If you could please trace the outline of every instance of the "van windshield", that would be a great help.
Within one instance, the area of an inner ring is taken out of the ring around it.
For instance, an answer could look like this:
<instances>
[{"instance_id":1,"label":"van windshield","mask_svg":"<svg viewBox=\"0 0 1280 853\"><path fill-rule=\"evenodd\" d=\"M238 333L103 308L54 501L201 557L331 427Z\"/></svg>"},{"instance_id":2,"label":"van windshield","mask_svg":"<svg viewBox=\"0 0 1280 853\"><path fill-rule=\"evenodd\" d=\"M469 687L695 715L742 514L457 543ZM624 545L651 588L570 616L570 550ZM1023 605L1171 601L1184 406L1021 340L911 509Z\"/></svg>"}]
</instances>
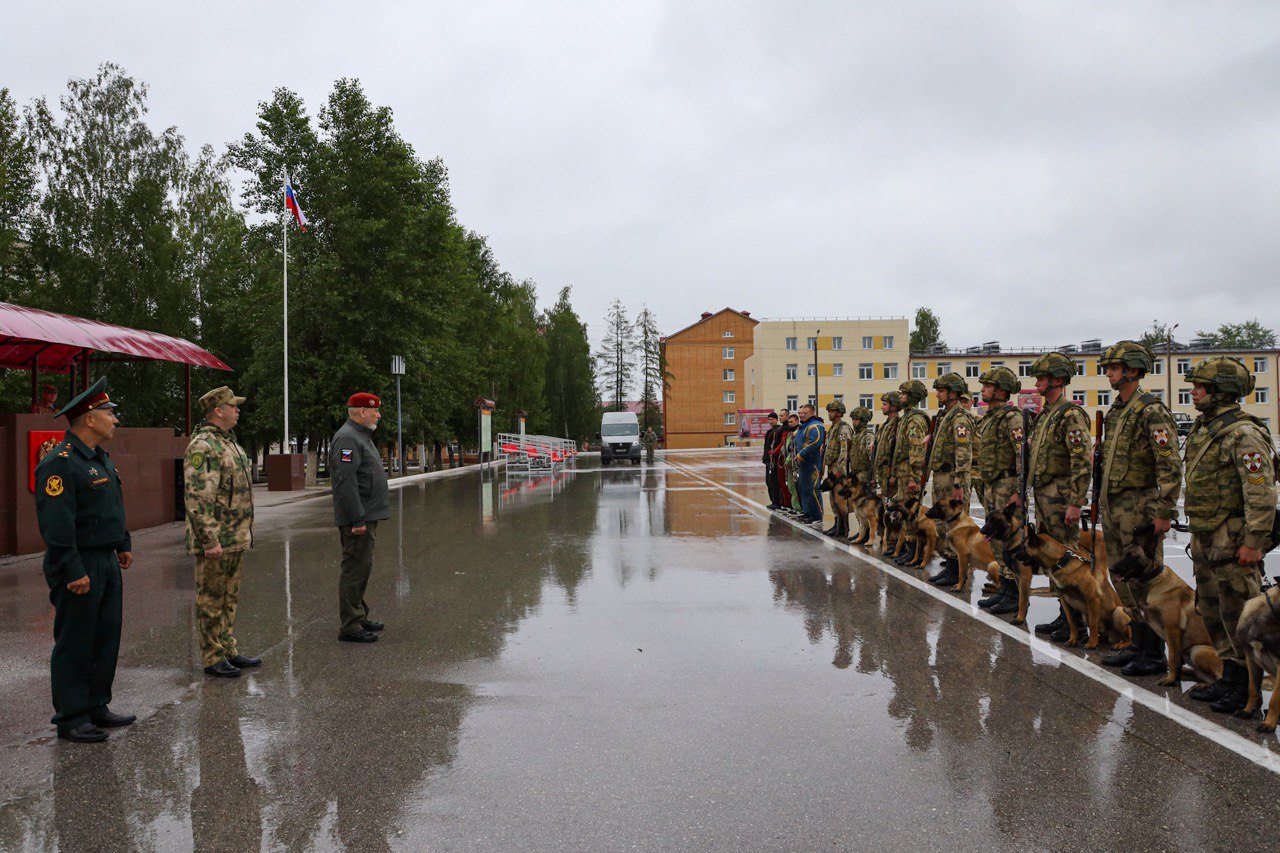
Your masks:
<instances>
[{"instance_id":1,"label":"van windshield","mask_svg":"<svg viewBox=\"0 0 1280 853\"><path fill-rule=\"evenodd\" d=\"M616 423L612 424L602 424L602 436L639 436L639 431L638 424L634 423Z\"/></svg>"}]
</instances>

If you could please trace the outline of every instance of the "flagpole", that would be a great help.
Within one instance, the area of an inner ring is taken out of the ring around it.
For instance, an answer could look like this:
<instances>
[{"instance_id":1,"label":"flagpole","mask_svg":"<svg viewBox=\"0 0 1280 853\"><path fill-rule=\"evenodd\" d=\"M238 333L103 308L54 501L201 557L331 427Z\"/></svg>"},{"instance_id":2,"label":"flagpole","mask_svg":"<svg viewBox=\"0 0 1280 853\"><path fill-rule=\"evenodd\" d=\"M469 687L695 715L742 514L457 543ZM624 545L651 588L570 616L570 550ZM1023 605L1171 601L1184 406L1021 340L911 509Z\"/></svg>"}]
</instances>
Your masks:
<instances>
[{"instance_id":1,"label":"flagpole","mask_svg":"<svg viewBox=\"0 0 1280 853\"><path fill-rule=\"evenodd\" d=\"M282 453L290 453L289 438L289 421L288 328L288 222L289 211L286 204L285 215L282 219L283 251L283 404L284 408L283 415L284 428L283 432ZM288 178L286 170L285 177L285 185L287 193Z\"/></svg>"}]
</instances>

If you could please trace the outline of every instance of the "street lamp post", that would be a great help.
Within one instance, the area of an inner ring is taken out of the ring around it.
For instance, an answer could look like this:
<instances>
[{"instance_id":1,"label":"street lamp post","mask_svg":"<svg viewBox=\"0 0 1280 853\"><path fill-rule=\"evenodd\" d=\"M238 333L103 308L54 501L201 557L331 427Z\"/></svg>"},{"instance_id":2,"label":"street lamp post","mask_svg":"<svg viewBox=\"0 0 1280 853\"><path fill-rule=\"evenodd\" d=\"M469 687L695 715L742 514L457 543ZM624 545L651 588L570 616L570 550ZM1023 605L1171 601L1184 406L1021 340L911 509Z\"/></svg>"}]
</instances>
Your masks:
<instances>
[{"instance_id":1,"label":"street lamp post","mask_svg":"<svg viewBox=\"0 0 1280 853\"><path fill-rule=\"evenodd\" d=\"M1171 357L1173 333L1180 325L1175 323L1172 327L1167 327L1166 344L1166 366L1167 392L1166 404L1172 409L1173 404L1172 385L1172 381L1173 367Z\"/></svg>"},{"instance_id":2,"label":"street lamp post","mask_svg":"<svg viewBox=\"0 0 1280 853\"><path fill-rule=\"evenodd\" d=\"M821 330L817 328L815 331L813 353L814 379L814 408L816 413L819 402L818 389L819 391L818 366L818 343Z\"/></svg>"},{"instance_id":3,"label":"street lamp post","mask_svg":"<svg viewBox=\"0 0 1280 853\"><path fill-rule=\"evenodd\" d=\"M401 377L405 372L405 360L403 356L396 355L392 356L391 371L395 376L397 404L397 457L400 476L404 476L407 472L404 459L403 447L402 428L401 381Z\"/></svg>"}]
</instances>

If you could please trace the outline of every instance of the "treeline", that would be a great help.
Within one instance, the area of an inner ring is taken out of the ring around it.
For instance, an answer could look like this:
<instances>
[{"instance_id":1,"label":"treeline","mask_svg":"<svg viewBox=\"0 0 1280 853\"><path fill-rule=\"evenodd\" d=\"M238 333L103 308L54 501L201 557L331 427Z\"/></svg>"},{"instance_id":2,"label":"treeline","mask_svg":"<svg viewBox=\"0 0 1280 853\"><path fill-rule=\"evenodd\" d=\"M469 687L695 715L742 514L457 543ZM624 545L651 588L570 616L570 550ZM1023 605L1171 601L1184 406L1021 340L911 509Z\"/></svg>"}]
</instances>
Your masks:
<instances>
[{"instance_id":1,"label":"treeline","mask_svg":"<svg viewBox=\"0 0 1280 853\"><path fill-rule=\"evenodd\" d=\"M624 411L631 394L638 390L641 411L639 415L642 429L652 426L660 434L663 422L660 397L667 371L661 348L661 336L653 313L645 305L632 322L622 301L614 299L606 315L602 345L595 355L596 372L601 384L605 411Z\"/></svg>"},{"instance_id":2,"label":"treeline","mask_svg":"<svg viewBox=\"0 0 1280 853\"><path fill-rule=\"evenodd\" d=\"M314 119L296 93L281 88L259 106L256 127L221 152L206 144L193 156L176 127L157 132L147 124L147 88L110 63L89 80L71 80L55 108L43 97L20 109L6 89L0 89L0 300L174 335L197 342L236 369L234 374L199 369L192 378L197 392L225 383L249 397L239 437L252 447L278 442L283 429L282 336L282 263L283 173L287 167L309 222L306 234L289 224L290 438L318 443L344 419L346 395L368 389L394 404L393 354L407 358L402 390L407 442L476 441L475 398L495 399L497 429L513 428L515 411L529 412L529 429L581 439L594 434L599 409L587 330L572 307L567 286L552 307L540 312L534 283L504 272L483 236L460 224L451 201L447 170L441 159L421 159L396 130L391 109L370 103L357 80L339 79ZM101 364L130 424L183 427L182 369L164 362ZM24 411L29 403L30 373L10 370L0 385L0 406Z\"/></svg>"}]
</instances>

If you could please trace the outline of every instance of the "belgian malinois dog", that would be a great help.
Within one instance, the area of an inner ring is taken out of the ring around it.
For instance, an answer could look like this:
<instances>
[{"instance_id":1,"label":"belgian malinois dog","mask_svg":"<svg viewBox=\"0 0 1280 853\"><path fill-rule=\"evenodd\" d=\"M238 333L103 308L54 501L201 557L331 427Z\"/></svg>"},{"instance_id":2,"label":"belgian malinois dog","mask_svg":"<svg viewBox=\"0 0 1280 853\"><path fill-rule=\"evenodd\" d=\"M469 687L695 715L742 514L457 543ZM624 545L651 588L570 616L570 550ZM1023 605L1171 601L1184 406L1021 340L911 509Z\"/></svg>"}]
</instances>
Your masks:
<instances>
[{"instance_id":1,"label":"belgian malinois dog","mask_svg":"<svg viewBox=\"0 0 1280 853\"><path fill-rule=\"evenodd\" d=\"M1108 577L1105 552L1100 531L1082 533L1082 540L1094 535L1096 541L1093 565L1089 563L1083 552L1071 549L1049 535L1037 531L1033 525L1028 525L1023 547L1027 560L1047 575L1063 603L1070 634L1066 645L1073 647L1079 645L1079 614L1085 614L1089 632L1085 648L1097 648L1103 632L1113 649L1127 648L1131 643L1130 619Z\"/></svg>"},{"instance_id":2,"label":"belgian malinois dog","mask_svg":"<svg viewBox=\"0 0 1280 853\"><path fill-rule=\"evenodd\" d=\"M1273 587L1246 602L1237 626L1236 639L1239 646L1246 649L1249 678L1248 700L1244 708L1236 712L1236 716L1245 719L1252 719L1261 705L1261 682L1264 674L1276 675L1280 667L1280 587ZM1273 690L1264 721L1256 727L1259 732L1274 732L1280 719L1280 688Z\"/></svg>"},{"instance_id":3,"label":"belgian malinois dog","mask_svg":"<svg viewBox=\"0 0 1280 853\"><path fill-rule=\"evenodd\" d=\"M1141 605L1142 614L1147 625L1167 643L1168 661L1168 674L1156 683L1165 686L1172 686L1178 683L1183 674L1184 663L1190 667L1193 677L1202 683L1211 683L1221 677L1223 667L1202 617L1195 610L1195 592L1169 568L1156 561L1157 539L1153 525L1147 524L1134 529L1135 539L1109 569L1119 579L1129 583Z\"/></svg>"},{"instance_id":4,"label":"belgian malinois dog","mask_svg":"<svg viewBox=\"0 0 1280 853\"><path fill-rule=\"evenodd\" d=\"M873 484L855 483L850 478L841 483L842 495L850 509L851 514L861 522L859 532L850 538L850 544L865 544L876 540L879 524L879 511L881 502Z\"/></svg>"},{"instance_id":5,"label":"belgian malinois dog","mask_svg":"<svg viewBox=\"0 0 1280 853\"><path fill-rule=\"evenodd\" d=\"M1023 546L1026 531L1023 513L1011 502L1003 508L992 513L986 518L979 532L993 542L992 547L1002 547L1006 565L1016 572L1019 602L1016 615L1010 624L1019 625L1024 624L1029 604L1031 580L1034 570L1025 553Z\"/></svg>"},{"instance_id":6,"label":"belgian malinois dog","mask_svg":"<svg viewBox=\"0 0 1280 853\"><path fill-rule=\"evenodd\" d=\"M911 558L906 567L917 569L927 566L935 555L938 535L935 521L927 515L928 509L919 498L913 496L898 504L902 517L900 541L909 543ZM897 551L901 552L904 548L900 547Z\"/></svg>"},{"instance_id":7,"label":"belgian malinois dog","mask_svg":"<svg viewBox=\"0 0 1280 853\"><path fill-rule=\"evenodd\" d=\"M990 544L981 532L977 524L967 512L967 502L949 498L933 505L926 514L930 519L946 521L948 538L957 556L958 572L958 582L950 591L963 592L967 586L972 566L977 565L993 577L998 576L999 568Z\"/></svg>"}]
</instances>

